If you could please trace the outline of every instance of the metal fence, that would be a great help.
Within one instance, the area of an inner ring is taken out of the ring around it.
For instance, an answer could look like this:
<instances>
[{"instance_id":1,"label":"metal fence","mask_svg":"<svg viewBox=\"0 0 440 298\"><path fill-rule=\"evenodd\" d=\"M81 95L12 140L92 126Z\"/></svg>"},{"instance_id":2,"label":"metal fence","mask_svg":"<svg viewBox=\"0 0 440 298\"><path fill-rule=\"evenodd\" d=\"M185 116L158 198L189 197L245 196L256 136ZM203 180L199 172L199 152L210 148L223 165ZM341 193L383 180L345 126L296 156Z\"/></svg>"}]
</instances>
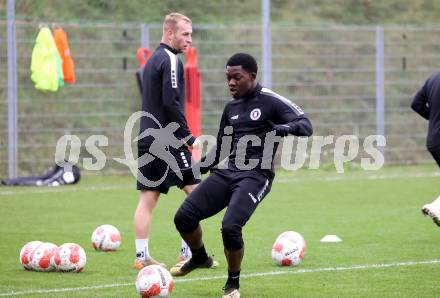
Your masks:
<instances>
[{"instance_id":1,"label":"metal fence","mask_svg":"<svg viewBox=\"0 0 440 298\"><path fill-rule=\"evenodd\" d=\"M386 137L385 160L387 164L426 163L432 161L425 149L427 123L409 109L412 97L428 76L436 70L440 54L440 28L402 27L304 27L271 25L272 67L272 89L302 106L312 120L316 136L355 134L361 139L383 130ZM161 36L161 27L136 24L60 24L68 34L71 51L75 62L77 83L63 86L57 93L43 93L36 90L30 78L30 62L32 50L40 23L16 21L18 103L17 111L18 123L18 174L23 175L45 169L54 162L55 144L60 137L66 134L78 135L83 145L89 135L105 134L109 140L108 147L101 148L108 157L105 171L116 172L128 170L111 159L115 157L123 157L123 128L130 114L140 109L140 99L134 74L138 66L135 56L138 47L147 44L154 50ZM229 56L238 51L249 52L262 62L261 27L245 25L212 26L195 26L193 40L198 52L202 78L203 134L215 134L224 104L229 100L223 66ZM0 176L6 176L8 168L8 106L7 29L5 21L0 21ZM81 158L90 157L82 146ZM383 93L383 110L379 103Z\"/></svg>"}]
</instances>

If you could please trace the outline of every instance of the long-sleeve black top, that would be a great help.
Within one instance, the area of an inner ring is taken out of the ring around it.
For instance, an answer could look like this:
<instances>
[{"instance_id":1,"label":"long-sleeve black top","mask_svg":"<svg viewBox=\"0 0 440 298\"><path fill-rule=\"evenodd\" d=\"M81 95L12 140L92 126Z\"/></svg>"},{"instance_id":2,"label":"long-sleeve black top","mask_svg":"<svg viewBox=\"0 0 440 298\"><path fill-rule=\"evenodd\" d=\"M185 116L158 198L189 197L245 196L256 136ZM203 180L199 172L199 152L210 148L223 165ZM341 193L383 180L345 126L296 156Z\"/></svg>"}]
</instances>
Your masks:
<instances>
[{"instance_id":1,"label":"long-sleeve black top","mask_svg":"<svg viewBox=\"0 0 440 298\"><path fill-rule=\"evenodd\" d=\"M313 132L312 125L300 107L289 100L272 91L257 84L256 88L241 98L233 99L226 104L221 118L219 130L217 137L217 146L208 154L206 158L213 158L214 162L210 165L201 169L201 173L206 172L225 158L229 156L228 169L235 170L240 170L240 165L246 165L252 159L259 162L256 168L262 170L269 176L274 176L273 165L273 158L279 142L272 143L273 148L266 148L272 150L265 151L265 146L272 142L266 142L266 138L274 138L274 125L283 124L289 127L289 133L296 136L311 136ZM230 146L223 142L231 142ZM255 136L262 141L256 140L253 136ZM211 156L215 153L215 157Z\"/></svg>"},{"instance_id":2,"label":"long-sleeve black top","mask_svg":"<svg viewBox=\"0 0 440 298\"><path fill-rule=\"evenodd\" d=\"M188 138L187 144L190 145L194 142L194 138L189 130L186 119L184 114L185 98L184 70L183 65L176 52L170 47L162 43L154 52L145 66L142 78L142 110L151 114L159 121L161 126L165 127L173 121L180 125L174 135L179 139ZM158 128L158 124L150 117L142 117L140 125L140 134L145 130L149 128ZM139 139L139 146L144 146L148 147L151 143L151 138Z\"/></svg>"},{"instance_id":3,"label":"long-sleeve black top","mask_svg":"<svg viewBox=\"0 0 440 298\"><path fill-rule=\"evenodd\" d=\"M413 110L429 121L429 126L427 136L427 146L428 150L435 151L440 150L440 72L437 72L427 79L427 80L423 86L416 94L412 102L411 106Z\"/></svg>"}]
</instances>

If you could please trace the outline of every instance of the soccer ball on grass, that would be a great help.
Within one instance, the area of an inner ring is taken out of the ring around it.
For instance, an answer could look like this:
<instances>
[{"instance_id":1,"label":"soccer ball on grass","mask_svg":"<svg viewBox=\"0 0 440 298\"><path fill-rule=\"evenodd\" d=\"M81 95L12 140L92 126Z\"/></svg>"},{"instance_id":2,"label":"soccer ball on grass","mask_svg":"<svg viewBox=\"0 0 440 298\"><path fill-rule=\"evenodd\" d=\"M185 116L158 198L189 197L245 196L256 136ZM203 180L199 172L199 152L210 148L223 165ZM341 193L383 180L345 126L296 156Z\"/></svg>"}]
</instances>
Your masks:
<instances>
[{"instance_id":1,"label":"soccer ball on grass","mask_svg":"<svg viewBox=\"0 0 440 298\"><path fill-rule=\"evenodd\" d=\"M142 298L156 297L165 298L169 296L173 289L174 284L173 279L171 275L168 270L161 266L157 265L150 265L143 268L138 274L136 280L136 288L138 292Z\"/></svg>"},{"instance_id":2,"label":"soccer ball on grass","mask_svg":"<svg viewBox=\"0 0 440 298\"><path fill-rule=\"evenodd\" d=\"M33 251L42 244L44 243L40 241L32 241L27 243L22 247L22 248L20 252L20 262L23 267L27 270L32 270L32 265L30 261L30 256Z\"/></svg>"},{"instance_id":3,"label":"soccer ball on grass","mask_svg":"<svg viewBox=\"0 0 440 298\"><path fill-rule=\"evenodd\" d=\"M121 243L121 236L119 230L115 227L109 224L105 224L100 226L96 228L92 234L91 239L92 245L95 250L100 251L114 251L118 249Z\"/></svg>"},{"instance_id":4,"label":"soccer ball on grass","mask_svg":"<svg viewBox=\"0 0 440 298\"><path fill-rule=\"evenodd\" d=\"M29 258L32 270L48 272L56 270L55 269L54 257L57 249L57 247L54 243L45 242L40 244L35 247L30 254Z\"/></svg>"},{"instance_id":5,"label":"soccer ball on grass","mask_svg":"<svg viewBox=\"0 0 440 298\"><path fill-rule=\"evenodd\" d=\"M279 235L276 240L272 247L272 259L274 263L280 266L296 266L300 264L303 260L306 248L306 242L301 234L293 231L287 231Z\"/></svg>"},{"instance_id":6,"label":"soccer ball on grass","mask_svg":"<svg viewBox=\"0 0 440 298\"><path fill-rule=\"evenodd\" d=\"M84 268L86 264L86 254L83 248L79 245L75 243L65 243L58 248L55 254L54 260L56 266L56 270L62 272L81 272Z\"/></svg>"}]
</instances>

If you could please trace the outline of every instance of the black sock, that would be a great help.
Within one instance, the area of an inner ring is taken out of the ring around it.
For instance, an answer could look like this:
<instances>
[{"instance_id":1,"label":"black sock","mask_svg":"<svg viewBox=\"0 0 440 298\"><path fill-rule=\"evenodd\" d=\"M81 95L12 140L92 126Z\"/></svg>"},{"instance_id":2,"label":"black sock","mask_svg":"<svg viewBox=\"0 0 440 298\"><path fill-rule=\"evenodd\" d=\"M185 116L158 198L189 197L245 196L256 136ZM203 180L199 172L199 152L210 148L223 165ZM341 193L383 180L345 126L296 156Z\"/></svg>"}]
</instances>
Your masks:
<instances>
[{"instance_id":1,"label":"black sock","mask_svg":"<svg viewBox=\"0 0 440 298\"><path fill-rule=\"evenodd\" d=\"M232 272L228 270L228 277L225 288L234 288L239 289L239 285L240 271L236 272Z\"/></svg>"},{"instance_id":2,"label":"black sock","mask_svg":"<svg viewBox=\"0 0 440 298\"><path fill-rule=\"evenodd\" d=\"M208 255L205 249L204 245L202 245L202 247L198 249L191 250L192 254L192 259L197 263L201 264L205 262L207 260L208 256Z\"/></svg>"}]
</instances>

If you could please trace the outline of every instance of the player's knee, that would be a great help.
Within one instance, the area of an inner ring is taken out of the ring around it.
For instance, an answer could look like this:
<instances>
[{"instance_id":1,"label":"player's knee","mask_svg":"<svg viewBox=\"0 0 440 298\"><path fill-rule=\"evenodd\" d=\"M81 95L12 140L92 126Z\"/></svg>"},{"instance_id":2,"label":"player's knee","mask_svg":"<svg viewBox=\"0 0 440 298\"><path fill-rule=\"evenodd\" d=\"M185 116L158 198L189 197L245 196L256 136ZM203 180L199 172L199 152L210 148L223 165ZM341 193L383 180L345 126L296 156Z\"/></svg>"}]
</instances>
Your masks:
<instances>
[{"instance_id":1,"label":"player's knee","mask_svg":"<svg viewBox=\"0 0 440 298\"><path fill-rule=\"evenodd\" d=\"M242 248L243 246L242 229L240 226L233 224L227 224L223 223L222 226L222 235L224 246L227 250L238 250Z\"/></svg>"},{"instance_id":2,"label":"player's knee","mask_svg":"<svg viewBox=\"0 0 440 298\"><path fill-rule=\"evenodd\" d=\"M174 217L174 221L176 228L180 233L187 234L192 232L198 227L199 221L193 216L188 212L186 212L182 207L180 208L179 208Z\"/></svg>"}]
</instances>

